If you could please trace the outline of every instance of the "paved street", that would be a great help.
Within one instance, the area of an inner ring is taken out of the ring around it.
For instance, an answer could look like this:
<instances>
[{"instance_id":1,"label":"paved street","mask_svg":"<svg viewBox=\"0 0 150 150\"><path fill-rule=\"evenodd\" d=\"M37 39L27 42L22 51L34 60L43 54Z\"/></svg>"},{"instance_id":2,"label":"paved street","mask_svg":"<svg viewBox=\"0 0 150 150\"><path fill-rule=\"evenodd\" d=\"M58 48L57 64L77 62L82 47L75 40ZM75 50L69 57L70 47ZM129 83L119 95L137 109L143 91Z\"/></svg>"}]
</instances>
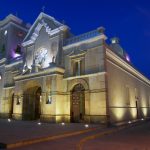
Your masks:
<instances>
[{"instance_id":1,"label":"paved street","mask_svg":"<svg viewBox=\"0 0 150 150\"><path fill-rule=\"evenodd\" d=\"M150 123L147 124L138 126L129 128L130 129L126 129L117 133L113 133L112 135L108 135L103 137L87 141L82 148L84 150L150 150L150 141L149 143L150 135ZM70 137L52 141L46 142L41 143L28 146L21 148L15 149L18 150L34 150L32 149L41 150L50 150L48 149L55 150L77 150L77 146L80 141L88 136L89 136L99 133L97 132L102 132L105 130L96 130L98 131L93 131L88 133Z\"/></svg>"},{"instance_id":2,"label":"paved street","mask_svg":"<svg viewBox=\"0 0 150 150\"><path fill-rule=\"evenodd\" d=\"M150 150L150 141L149 143L150 135L150 123L146 123L141 125L140 125L129 128L110 135L102 136L104 137L99 137L89 140L85 141L85 142L82 147L82 150ZM84 130L86 129L84 125L85 124L66 124L63 126L60 124L45 124L37 125L37 122L26 122L16 121L9 123L5 120L0 120L0 142L4 141L7 142L11 143L22 140L26 139L30 139L39 137L52 136L62 134L66 134L64 133L71 132ZM35 150L33 149L40 150L77 150L77 147L81 141L88 137L90 137L98 133L101 133L109 130L101 126L97 129L98 125L90 125L90 128L96 128L96 130L89 131L85 133L80 134L61 138L39 143L26 146L22 147L14 148L17 150Z\"/></svg>"},{"instance_id":3,"label":"paved street","mask_svg":"<svg viewBox=\"0 0 150 150\"><path fill-rule=\"evenodd\" d=\"M13 143L17 142L21 140L26 140L31 139L44 137L58 135L73 132L83 130L87 130L87 129L84 125L86 124L67 124L63 125L60 123L58 124L42 123L39 126L38 121L14 121L8 122L7 119L0 119L0 143ZM91 128L96 128L100 126L98 125L94 125L91 124L88 129Z\"/></svg>"},{"instance_id":4,"label":"paved street","mask_svg":"<svg viewBox=\"0 0 150 150\"><path fill-rule=\"evenodd\" d=\"M127 129L123 130L118 133L115 133L111 135L105 136L101 138L97 138L93 140L88 141L84 146L84 150L150 150L150 123L146 123L148 124L141 125Z\"/></svg>"}]
</instances>

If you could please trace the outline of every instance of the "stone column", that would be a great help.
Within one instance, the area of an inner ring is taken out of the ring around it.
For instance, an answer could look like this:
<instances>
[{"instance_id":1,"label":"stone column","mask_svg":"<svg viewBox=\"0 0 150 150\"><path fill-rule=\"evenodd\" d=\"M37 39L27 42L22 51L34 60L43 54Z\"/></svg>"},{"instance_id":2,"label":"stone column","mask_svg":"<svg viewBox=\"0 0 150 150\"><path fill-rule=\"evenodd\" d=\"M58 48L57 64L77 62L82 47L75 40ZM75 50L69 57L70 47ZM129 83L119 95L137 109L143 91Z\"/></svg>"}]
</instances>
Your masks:
<instances>
[{"instance_id":1,"label":"stone column","mask_svg":"<svg viewBox=\"0 0 150 150\"><path fill-rule=\"evenodd\" d=\"M35 61L34 59L32 66L32 73L38 72L38 66L35 62Z\"/></svg>"},{"instance_id":2,"label":"stone column","mask_svg":"<svg viewBox=\"0 0 150 150\"><path fill-rule=\"evenodd\" d=\"M81 63L79 59L78 62L78 75L82 74L81 73L80 63Z\"/></svg>"}]
</instances>

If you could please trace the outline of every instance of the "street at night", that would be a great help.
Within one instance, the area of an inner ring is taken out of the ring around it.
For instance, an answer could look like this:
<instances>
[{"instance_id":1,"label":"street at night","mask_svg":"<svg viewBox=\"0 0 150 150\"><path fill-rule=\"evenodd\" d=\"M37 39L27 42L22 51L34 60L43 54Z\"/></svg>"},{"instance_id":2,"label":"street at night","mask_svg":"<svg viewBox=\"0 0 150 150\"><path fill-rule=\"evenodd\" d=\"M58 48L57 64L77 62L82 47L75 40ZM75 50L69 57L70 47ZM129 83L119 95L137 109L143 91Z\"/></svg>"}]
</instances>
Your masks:
<instances>
[{"instance_id":1,"label":"street at night","mask_svg":"<svg viewBox=\"0 0 150 150\"><path fill-rule=\"evenodd\" d=\"M150 46L150 0L92 0L13 0L5 0L0 2L0 149L29 150L150 150Z\"/></svg>"},{"instance_id":2,"label":"street at night","mask_svg":"<svg viewBox=\"0 0 150 150\"><path fill-rule=\"evenodd\" d=\"M0 137L0 141L4 143L10 144L28 140L32 142L34 140L38 138L49 137L49 136L53 137L58 135L58 138L51 139L46 141L38 142L34 144L30 144L24 145L18 147L14 147L13 149L20 150L31 150L35 149L40 150L48 150L50 149L55 150L59 150L63 149L68 150L149 150L150 145L149 141L150 135L150 123L148 122L139 123L136 125L129 125L130 127L123 129L122 130L110 133L107 135L103 135L103 133L119 129L119 127L106 128L105 126L95 125L91 125L90 124L88 128L86 128L84 124L64 124L66 125L58 124L54 124L52 125L47 123L43 123L40 125L37 124L37 122L25 122L17 121L7 122L7 120L1 120L0 123L0 132L2 136ZM87 132L80 133L76 135L72 133L74 133L80 131L85 131L87 130ZM59 135L64 135L67 133L71 133L69 136L67 136L59 137ZM99 136L94 136L97 135Z\"/></svg>"}]
</instances>

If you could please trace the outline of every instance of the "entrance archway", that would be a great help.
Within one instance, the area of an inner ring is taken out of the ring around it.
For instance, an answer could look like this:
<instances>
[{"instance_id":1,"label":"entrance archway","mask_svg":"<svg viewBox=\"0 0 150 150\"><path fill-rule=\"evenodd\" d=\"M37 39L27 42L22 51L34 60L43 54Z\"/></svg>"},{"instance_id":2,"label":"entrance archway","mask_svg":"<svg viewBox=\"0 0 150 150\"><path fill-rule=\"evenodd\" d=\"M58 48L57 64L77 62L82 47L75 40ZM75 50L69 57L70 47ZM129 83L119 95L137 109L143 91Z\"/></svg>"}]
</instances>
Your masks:
<instances>
[{"instance_id":1,"label":"entrance archway","mask_svg":"<svg viewBox=\"0 0 150 150\"><path fill-rule=\"evenodd\" d=\"M41 103L40 105L41 101L41 88L39 87L36 92L35 95L35 119L39 119L41 114Z\"/></svg>"},{"instance_id":2,"label":"entrance archway","mask_svg":"<svg viewBox=\"0 0 150 150\"><path fill-rule=\"evenodd\" d=\"M12 119L14 105L14 94L13 92L11 99L10 114L10 116Z\"/></svg>"},{"instance_id":3,"label":"entrance archway","mask_svg":"<svg viewBox=\"0 0 150 150\"><path fill-rule=\"evenodd\" d=\"M82 122L84 120L85 110L85 90L83 86L81 85L83 84L79 84L75 85L71 93L71 113L70 111L71 117L71 122Z\"/></svg>"},{"instance_id":4,"label":"entrance archway","mask_svg":"<svg viewBox=\"0 0 150 150\"><path fill-rule=\"evenodd\" d=\"M41 95L42 91L41 87L39 87L35 86L35 87L28 88L24 93L23 98L24 96L23 101L23 119L28 120L35 120L40 119L41 111Z\"/></svg>"}]
</instances>

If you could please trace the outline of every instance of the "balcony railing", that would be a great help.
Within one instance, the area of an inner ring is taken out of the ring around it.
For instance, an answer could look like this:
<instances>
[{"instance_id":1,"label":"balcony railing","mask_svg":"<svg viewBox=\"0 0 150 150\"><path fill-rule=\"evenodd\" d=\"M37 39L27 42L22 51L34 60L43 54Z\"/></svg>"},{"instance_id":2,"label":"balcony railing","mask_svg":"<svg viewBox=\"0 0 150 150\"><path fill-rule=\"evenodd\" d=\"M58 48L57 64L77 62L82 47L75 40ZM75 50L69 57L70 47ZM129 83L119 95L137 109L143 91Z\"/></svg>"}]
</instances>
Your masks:
<instances>
[{"instance_id":1,"label":"balcony railing","mask_svg":"<svg viewBox=\"0 0 150 150\"><path fill-rule=\"evenodd\" d=\"M100 35L102 34L97 30L94 30L89 32L73 37L68 39L67 38L64 42L64 46L75 43L89 39Z\"/></svg>"}]
</instances>

